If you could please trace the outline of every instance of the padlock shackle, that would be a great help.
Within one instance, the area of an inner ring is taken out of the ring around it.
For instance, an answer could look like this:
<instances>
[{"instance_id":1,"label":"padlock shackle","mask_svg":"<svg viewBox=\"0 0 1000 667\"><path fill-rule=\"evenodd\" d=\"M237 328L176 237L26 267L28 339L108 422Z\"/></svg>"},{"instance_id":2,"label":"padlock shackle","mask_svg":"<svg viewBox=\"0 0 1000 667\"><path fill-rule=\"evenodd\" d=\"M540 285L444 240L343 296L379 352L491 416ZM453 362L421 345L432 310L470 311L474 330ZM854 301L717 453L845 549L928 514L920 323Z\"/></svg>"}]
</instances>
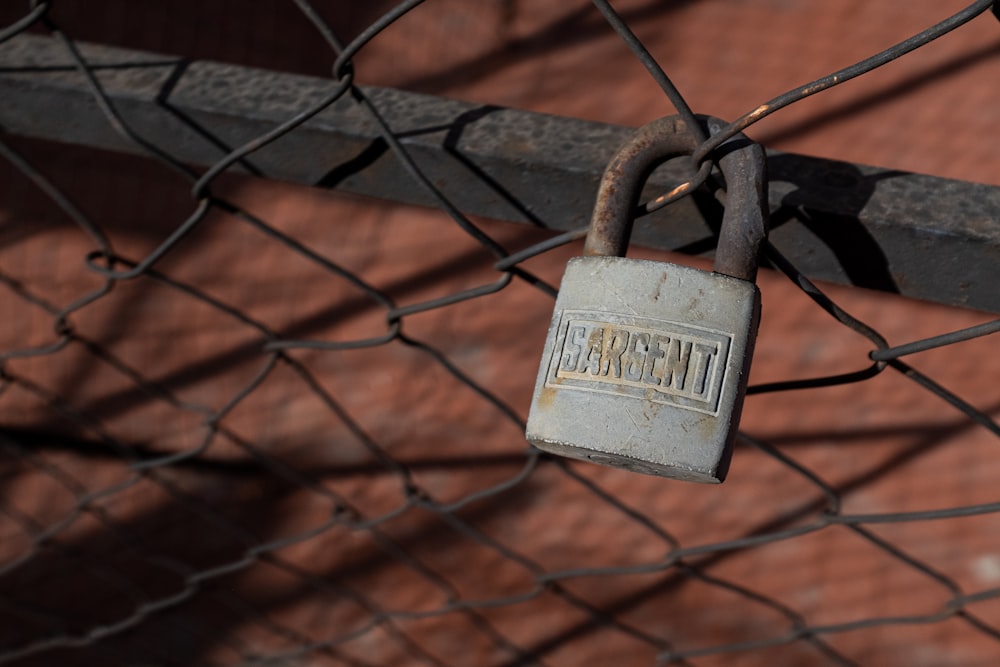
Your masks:
<instances>
[{"instance_id":1,"label":"padlock shackle","mask_svg":"<svg viewBox=\"0 0 1000 667\"><path fill-rule=\"evenodd\" d=\"M611 160L602 177L584 249L584 255L624 256L630 239L634 213L643 184L655 167L669 159L693 153L700 144L679 116L668 116L653 121L639 128ZM766 158L763 148L739 133L713 151L726 182L726 204L713 271L753 282L756 277L760 244L766 238L769 209L767 201ZM727 124L715 117L699 116L710 134L718 133Z\"/></svg>"}]
</instances>

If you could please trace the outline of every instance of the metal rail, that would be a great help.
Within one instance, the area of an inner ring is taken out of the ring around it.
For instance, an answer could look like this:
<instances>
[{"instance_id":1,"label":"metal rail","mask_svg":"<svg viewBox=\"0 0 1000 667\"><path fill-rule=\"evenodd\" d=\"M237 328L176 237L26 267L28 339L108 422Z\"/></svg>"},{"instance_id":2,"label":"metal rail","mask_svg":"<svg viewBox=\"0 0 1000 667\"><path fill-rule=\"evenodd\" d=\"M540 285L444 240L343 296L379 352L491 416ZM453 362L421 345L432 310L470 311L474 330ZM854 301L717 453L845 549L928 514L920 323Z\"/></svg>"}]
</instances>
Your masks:
<instances>
[{"instance_id":1,"label":"metal rail","mask_svg":"<svg viewBox=\"0 0 1000 667\"><path fill-rule=\"evenodd\" d=\"M784 153L768 151L773 243L811 278L888 291L915 298L1000 312L1000 191L998 187ZM586 224L603 168L632 129L387 89L364 88L420 167L459 209L470 214L568 231ZM179 160L198 165L213 165L233 148L255 138L327 95L336 81L95 45L80 45L118 111L151 144L167 147ZM387 148L372 120L349 99L342 99L290 133L259 149L235 168L268 177L421 205L433 203ZM119 151L137 152L137 146L117 133L97 105L87 83L61 44L49 37L21 35L0 45L0 127L10 133ZM697 254L711 253L720 216L718 204L706 194L676 202L638 222L633 238L637 244ZM684 165L669 163L655 173L647 188L656 195L691 177Z\"/></svg>"}]
</instances>

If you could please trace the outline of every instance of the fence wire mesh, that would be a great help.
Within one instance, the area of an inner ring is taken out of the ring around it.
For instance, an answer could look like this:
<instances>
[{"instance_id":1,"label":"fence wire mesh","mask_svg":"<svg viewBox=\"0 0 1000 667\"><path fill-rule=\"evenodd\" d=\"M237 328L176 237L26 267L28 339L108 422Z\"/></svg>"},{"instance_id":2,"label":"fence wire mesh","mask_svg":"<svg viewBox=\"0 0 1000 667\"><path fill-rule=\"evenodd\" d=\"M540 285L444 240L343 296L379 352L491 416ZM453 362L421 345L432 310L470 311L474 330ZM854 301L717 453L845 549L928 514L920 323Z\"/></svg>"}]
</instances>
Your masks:
<instances>
[{"instance_id":1,"label":"fence wire mesh","mask_svg":"<svg viewBox=\"0 0 1000 667\"><path fill-rule=\"evenodd\" d=\"M524 416L556 282L566 258L578 252L580 232L563 235L466 217L430 180L355 81L354 59L382 32L405 21L420 0L399 3L343 44L322 3L294 0L281 11L298 11L328 46L333 71L327 95L266 134L229 148L209 170L196 170L138 134L102 90L100 68L87 60L53 2L36 2L0 32L0 42L32 30L54 36L64 45L66 64L84 75L109 124L154 160L103 154L92 171L93 151L3 136L0 153L8 164L0 266L4 319L0 396L2 475L0 519L0 662L7 664L263 665L898 664L992 664L1000 655L1000 501L996 493L997 396L964 397L944 384L988 371L998 324L978 313L946 311L953 333L924 332L917 320L888 321L945 312L932 306L894 305L847 289L818 287L770 244L765 255L778 272L762 276L765 321L736 461L725 487L707 489L552 459L523 442ZM376 123L389 150L439 203L436 213L348 198L230 173L254 153L340 99L351 99ZM995 7L981 0L894 48L759 105L703 144L693 159L700 177L647 207L664 206L698 187L710 173L712 148L775 111L919 48ZM610 3L594 0L594 7L634 53L683 116L693 112ZM113 215L95 220L74 202L83 196L112 202ZM785 359L799 334L809 376L795 375ZM794 300L811 301L817 317L791 321L782 312ZM785 434L769 428L769 414L807 415ZM866 422L873 401L899 417ZM922 372L908 360L918 353L934 371Z\"/></svg>"}]
</instances>

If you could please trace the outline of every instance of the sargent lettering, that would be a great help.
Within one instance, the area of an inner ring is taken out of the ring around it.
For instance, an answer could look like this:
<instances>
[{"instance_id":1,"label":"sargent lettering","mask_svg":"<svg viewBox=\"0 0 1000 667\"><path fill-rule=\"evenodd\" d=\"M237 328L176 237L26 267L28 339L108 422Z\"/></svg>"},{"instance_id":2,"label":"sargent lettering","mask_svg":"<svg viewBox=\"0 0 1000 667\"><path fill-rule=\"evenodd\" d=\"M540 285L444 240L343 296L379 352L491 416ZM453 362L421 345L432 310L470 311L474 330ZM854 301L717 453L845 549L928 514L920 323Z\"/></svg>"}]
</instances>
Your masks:
<instances>
[{"instance_id":1,"label":"sargent lettering","mask_svg":"<svg viewBox=\"0 0 1000 667\"><path fill-rule=\"evenodd\" d=\"M573 388L623 392L651 400L711 411L717 400L728 349L728 336L719 332L697 330L687 326L623 316L606 315L611 321L566 317L561 342L550 378L564 388Z\"/></svg>"}]
</instances>

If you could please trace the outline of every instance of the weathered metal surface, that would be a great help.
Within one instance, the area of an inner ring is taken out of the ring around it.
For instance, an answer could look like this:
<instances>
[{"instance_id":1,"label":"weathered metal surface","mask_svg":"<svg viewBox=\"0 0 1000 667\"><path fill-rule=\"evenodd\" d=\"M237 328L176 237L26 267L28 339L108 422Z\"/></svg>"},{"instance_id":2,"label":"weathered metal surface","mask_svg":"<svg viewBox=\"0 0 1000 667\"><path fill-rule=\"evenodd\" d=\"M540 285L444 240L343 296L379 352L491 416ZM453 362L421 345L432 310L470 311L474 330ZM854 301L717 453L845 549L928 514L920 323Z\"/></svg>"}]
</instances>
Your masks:
<instances>
[{"instance_id":1,"label":"weathered metal surface","mask_svg":"<svg viewBox=\"0 0 1000 667\"><path fill-rule=\"evenodd\" d=\"M639 195L648 176L657 165L668 159L692 154L700 143L678 115L655 120L636 130L610 161L602 177L584 249L584 255L624 256L632 233L633 214L639 202ZM719 163L725 177L728 198L741 204L727 207L723 215L714 271L749 281L756 279L760 246L767 234L768 209L766 183L766 163L763 149L740 134L719 147ZM718 118L701 117L710 135L720 131L726 124Z\"/></svg>"},{"instance_id":2,"label":"weathered metal surface","mask_svg":"<svg viewBox=\"0 0 1000 667\"><path fill-rule=\"evenodd\" d=\"M760 309L759 292L751 282L675 264L625 258L595 256L572 258L567 266L543 352L525 435L534 446L552 453L642 473L701 483L719 483L725 478L740 417Z\"/></svg>"},{"instance_id":3,"label":"weathered metal surface","mask_svg":"<svg viewBox=\"0 0 1000 667\"><path fill-rule=\"evenodd\" d=\"M809 277L898 293L912 297L1000 312L1000 188L802 156L768 152L773 242ZM423 170L461 211L492 218L519 221L559 230L582 227L588 221L600 176L610 158L632 129L389 90L364 89ZM230 149L253 139L322 99L336 84L330 80L83 44L82 50L117 109L142 136L188 164L213 164ZM425 205L434 203L422 187L408 176L380 138L375 123L351 99L342 99L298 128L251 155L244 163L268 177ZM107 121L64 48L51 38L23 34L0 45L0 126L9 133L136 153L140 148L117 133ZM632 240L639 244L704 255L713 251L720 210L712 198L698 195L673 204L637 222ZM671 163L653 173L645 195L659 195L691 177L685 165Z\"/></svg>"},{"instance_id":4,"label":"weathered metal surface","mask_svg":"<svg viewBox=\"0 0 1000 667\"><path fill-rule=\"evenodd\" d=\"M585 257L571 259L563 278L544 349L527 423L526 437L535 447L557 454L664 477L716 484L725 479L740 418L760 315L760 295L754 283L760 244L766 237L765 159L761 148L740 135L721 147L720 165L727 184L727 201L714 271L703 271L674 264L624 258L639 192L648 174L664 159L692 153L700 143L679 116L660 118L639 128L613 157L602 179L585 246ZM709 134L717 132L725 123L708 119Z\"/></svg>"}]
</instances>

